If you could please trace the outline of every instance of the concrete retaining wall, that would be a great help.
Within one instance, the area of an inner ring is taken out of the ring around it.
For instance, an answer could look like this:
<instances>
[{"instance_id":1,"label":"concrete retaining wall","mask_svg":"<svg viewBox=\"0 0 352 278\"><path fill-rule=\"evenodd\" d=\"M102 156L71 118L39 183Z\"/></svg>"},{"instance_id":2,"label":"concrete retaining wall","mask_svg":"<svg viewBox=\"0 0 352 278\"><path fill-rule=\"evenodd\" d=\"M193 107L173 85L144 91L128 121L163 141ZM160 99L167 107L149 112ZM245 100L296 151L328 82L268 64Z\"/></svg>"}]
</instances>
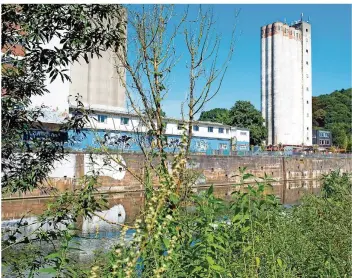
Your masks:
<instances>
[{"instance_id":1,"label":"concrete retaining wall","mask_svg":"<svg viewBox=\"0 0 352 278\"><path fill-rule=\"evenodd\" d=\"M240 167L246 167L247 172L252 174L256 177L264 177L265 174L270 176L278 183L284 183L289 187L294 186L300 181L309 184L320 179L323 174L327 174L332 170L340 169L343 172L352 172L352 163L350 159L346 158L327 158L323 159L311 158L255 157L208 156L207 156L192 156L188 167L193 169L200 175L196 183L198 186L234 184L240 182ZM86 154L77 153L68 155L66 160L61 163L57 163L55 169L50 175L48 185L55 187L60 191L71 190L80 186L78 183L79 177L85 174L88 175L94 171L100 173L98 189L103 192L117 192L138 191L143 190L143 186L134 176L143 176L144 166L144 157L140 154L124 154L115 158L124 163L133 173L128 172L123 167L115 165L104 165L104 160L101 154L94 158L95 163L92 163L91 156ZM17 197L44 196L48 193L36 191L26 195L17 196L2 196L5 197ZM158 179L153 176L153 182L157 185ZM253 178L247 181L250 182L255 180Z\"/></svg>"}]
</instances>

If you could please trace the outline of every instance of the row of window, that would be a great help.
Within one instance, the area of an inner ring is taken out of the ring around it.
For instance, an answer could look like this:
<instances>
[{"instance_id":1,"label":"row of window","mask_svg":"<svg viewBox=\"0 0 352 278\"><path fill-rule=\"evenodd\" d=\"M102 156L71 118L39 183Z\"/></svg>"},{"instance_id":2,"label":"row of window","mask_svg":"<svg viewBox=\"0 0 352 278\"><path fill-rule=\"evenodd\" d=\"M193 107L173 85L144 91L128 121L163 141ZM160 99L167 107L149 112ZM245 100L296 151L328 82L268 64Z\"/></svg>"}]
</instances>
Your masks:
<instances>
[{"instance_id":1,"label":"row of window","mask_svg":"<svg viewBox=\"0 0 352 278\"><path fill-rule=\"evenodd\" d=\"M319 140L319 144L322 145L330 145L330 140Z\"/></svg>"},{"instance_id":2,"label":"row of window","mask_svg":"<svg viewBox=\"0 0 352 278\"><path fill-rule=\"evenodd\" d=\"M199 130L199 126L197 125L195 125L191 128L193 128L193 131L198 132ZM223 134L225 130L224 128L219 127L218 129L218 133L219 133ZM208 127L208 131L209 133L213 133L214 131L214 127L210 127L212 126ZM178 130L181 130L183 126L184 125L180 124L178 126ZM226 134L229 134L229 129L226 129Z\"/></svg>"},{"instance_id":3,"label":"row of window","mask_svg":"<svg viewBox=\"0 0 352 278\"><path fill-rule=\"evenodd\" d=\"M107 117L108 119L107 115L98 115L97 118L98 122L102 123L106 123L107 121ZM131 119L125 117L121 117L121 124L123 125L127 125L129 124L129 120Z\"/></svg>"},{"instance_id":4,"label":"row of window","mask_svg":"<svg viewBox=\"0 0 352 278\"><path fill-rule=\"evenodd\" d=\"M107 115L98 115L97 118L98 122L102 123L106 123L107 121ZM126 117L121 117L121 124L124 125L128 125L130 119ZM225 129L221 127L218 128L218 133L223 134L225 131ZM193 131L197 132L199 131L199 127L198 125L194 125L193 127ZM215 132L214 131L214 127L209 126L208 128L208 132L211 133ZM179 124L177 128L179 129L177 130L182 130L183 126L182 124ZM240 132L240 135L247 135L247 133L245 132ZM229 129L226 129L226 134L229 134Z\"/></svg>"},{"instance_id":5,"label":"row of window","mask_svg":"<svg viewBox=\"0 0 352 278\"><path fill-rule=\"evenodd\" d=\"M330 137L329 134L331 133L325 132L319 132L319 136L322 137L329 138Z\"/></svg>"}]
</instances>

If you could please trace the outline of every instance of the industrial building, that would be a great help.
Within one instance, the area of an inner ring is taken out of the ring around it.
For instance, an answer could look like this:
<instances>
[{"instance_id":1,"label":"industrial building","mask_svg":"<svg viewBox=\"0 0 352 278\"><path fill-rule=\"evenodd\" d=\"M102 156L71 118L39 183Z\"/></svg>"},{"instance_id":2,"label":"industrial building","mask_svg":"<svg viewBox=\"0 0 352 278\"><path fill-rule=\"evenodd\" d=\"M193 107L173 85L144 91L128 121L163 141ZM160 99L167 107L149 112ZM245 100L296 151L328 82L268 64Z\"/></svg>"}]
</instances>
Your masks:
<instances>
[{"instance_id":1,"label":"industrial building","mask_svg":"<svg viewBox=\"0 0 352 278\"><path fill-rule=\"evenodd\" d=\"M84 134L77 134L73 131L68 134L69 141L66 144L66 148L76 151L88 151L97 148L105 147L113 151L126 152L140 152L144 149L153 147L153 140L152 136L148 136L148 131L138 116L134 114L126 112L116 112L104 113L98 112L90 116L90 123L82 130ZM249 129L233 127L219 123L200 121L194 121L192 128L192 136L190 150L193 153L212 155L227 155L234 154L241 152L249 151L250 130ZM167 145L165 151L170 152L177 152L180 146L184 123L180 120L171 118L164 118L165 126L165 134L167 138Z\"/></svg>"},{"instance_id":2,"label":"industrial building","mask_svg":"<svg viewBox=\"0 0 352 278\"><path fill-rule=\"evenodd\" d=\"M312 75L311 42L311 25L307 22L303 20L303 13L301 19L289 25L281 22L277 22L261 27L261 107L262 115L265 120L265 124L268 130L266 145L303 145L308 146L312 145Z\"/></svg>"},{"instance_id":3,"label":"industrial building","mask_svg":"<svg viewBox=\"0 0 352 278\"><path fill-rule=\"evenodd\" d=\"M117 73L116 66L118 61L112 50L101 52L102 57L89 58L89 64L83 59L67 67L66 73L70 76L72 82L64 81L58 78L51 83L49 77L46 84L50 93L32 97L32 106L37 106L45 105L44 116L41 122L53 124L60 124L64 122L65 118L71 114L76 105L75 99L79 94L79 100L94 113L90 116L92 122L83 129L84 135L69 131L65 133L48 131L52 137L65 141L65 148L74 151L87 151L100 147L102 143L110 149L125 152L141 152L141 144L148 144L147 140L141 142L141 138L148 139L146 135L148 130L140 124L139 117L126 109L126 91ZM220 154L226 155L240 151L249 151L249 129L233 127L218 123L204 122L194 122L193 129L193 136L191 144L191 152L211 155ZM166 128L165 133L168 139L168 146L166 151L176 152L181 141L182 129L182 121L177 119L165 118ZM54 38L45 48L60 47L59 40ZM38 130L24 138L47 136L43 132Z\"/></svg>"},{"instance_id":4,"label":"industrial building","mask_svg":"<svg viewBox=\"0 0 352 278\"><path fill-rule=\"evenodd\" d=\"M126 93L116 69L117 59L112 50L101 52L101 57L88 58L89 64L82 57L76 62L66 68L66 73L71 79L71 83L67 81L63 82L60 78L56 78L51 84L49 75L46 84L47 88L50 92L43 95L37 96L33 96L31 99L33 107L38 107L42 105L46 105L44 122L61 122L70 112L70 108L77 107L76 96L87 107L103 112L108 111L125 111L126 103ZM45 47L51 49L55 47L60 48L59 38L53 38Z\"/></svg>"}]
</instances>

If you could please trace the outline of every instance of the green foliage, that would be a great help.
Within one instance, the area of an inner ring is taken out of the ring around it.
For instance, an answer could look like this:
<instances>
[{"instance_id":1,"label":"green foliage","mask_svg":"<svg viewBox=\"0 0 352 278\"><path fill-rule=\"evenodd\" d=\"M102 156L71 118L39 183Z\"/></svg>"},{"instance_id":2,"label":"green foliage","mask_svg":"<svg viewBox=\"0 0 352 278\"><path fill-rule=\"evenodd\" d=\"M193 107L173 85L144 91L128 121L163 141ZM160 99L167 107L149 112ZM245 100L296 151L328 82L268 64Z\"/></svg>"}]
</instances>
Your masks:
<instances>
[{"instance_id":1,"label":"green foliage","mask_svg":"<svg viewBox=\"0 0 352 278\"><path fill-rule=\"evenodd\" d=\"M228 125L246 128L250 129L250 145L260 145L266 138L267 134L267 130L264 125L264 120L261 115L260 111L256 110L254 106L248 101L237 101L233 107L229 110L222 108L217 108L207 111L203 111L200 116L199 121L207 121L223 123Z\"/></svg>"},{"instance_id":2,"label":"green foliage","mask_svg":"<svg viewBox=\"0 0 352 278\"><path fill-rule=\"evenodd\" d=\"M56 197L55 202L49 204L47 209L40 215L34 223L29 223L21 219L14 228L4 233L2 240L2 263L6 268L5 272L11 274L18 273L22 273L28 270L35 276L39 272L50 272L60 274L58 277L77 277L72 274L74 268L77 273L84 270L75 268L76 259L67 257L69 252L78 249L72 245L72 235L77 232L74 226L78 219L84 217L91 217L97 212L101 211L107 207L107 202L105 198L96 194L97 176L83 177L79 182L79 188L71 192L66 192ZM40 247L42 243L51 243L53 244L51 249L44 250ZM23 231L31 225L38 226L28 234ZM26 251L31 253L23 259L18 260ZM43 228L48 225L53 228L48 231ZM21 254L18 258L17 254Z\"/></svg>"},{"instance_id":3,"label":"green foliage","mask_svg":"<svg viewBox=\"0 0 352 278\"><path fill-rule=\"evenodd\" d=\"M229 114L229 110L228 110L224 108L217 108L207 111L203 111L200 116L199 119L199 121L208 121L221 123L225 124L229 124L230 122Z\"/></svg>"},{"instance_id":4,"label":"green foliage","mask_svg":"<svg viewBox=\"0 0 352 278\"><path fill-rule=\"evenodd\" d=\"M2 187L2 191L11 193L31 191L44 181L54 161L60 160L64 157L63 146L50 138L22 140L32 130L46 130L41 122L43 115L43 107L32 109L30 107L32 96L39 96L49 92L44 81L50 76L51 82L57 78L61 78L62 82L71 80L66 73L68 65L81 59L85 59L88 63L90 58L101 56L100 52L112 47L121 46L124 22L122 18L122 7L118 5L15 5L2 5L2 34L1 41L2 49L6 50L2 57L2 118ZM81 103L77 102L79 107L72 117L62 126L57 129L63 131L72 130L79 131L88 120ZM54 38L59 39L63 47L51 49L42 47ZM23 57L14 56L11 49L13 45L19 46L24 50Z\"/></svg>"},{"instance_id":5,"label":"green foliage","mask_svg":"<svg viewBox=\"0 0 352 278\"><path fill-rule=\"evenodd\" d=\"M313 97L312 101L313 119L313 127L320 129L323 128L331 131L332 133L333 144L343 149L347 149L350 144L352 132L351 128L352 108L351 110L352 94L352 88L346 90L342 89L339 91L334 91L333 93L325 95L321 95L317 97Z\"/></svg>"},{"instance_id":6,"label":"green foliage","mask_svg":"<svg viewBox=\"0 0 352 278\"><path fill-rule=\"evenodd\" d=\"M254 177L242 168L240 172L241 183L235 186L230 203L214 196L213 187L199 193L191 195L182 206L177 205L172 211L165 207L166 214L156 216L157 224L154 229L149 230L147 222L139 221L135 223L136 233L132 241L123 241L124 233L128 230L123 229L119 241L110 252L97 255L89 272L84 266L78 267L74 259L68 253L76 248L68 244L71 240L71 235L66 233L59 249L44 256L39 250L30 245L25 246L26 250L32 253L23 262L16 261L15 254L5 256L13 263L4 265L16 267L18 273L36 265L36 272L49 272L60 277L98 277L293 277L348 277L351 267L351 248L352 240L350 233L352 228L351 217L351 194L352 184L349 176L336 171L324 176L321 194L317 196L309 194L304 196L300 205L290 208L284 208L275 196L267 193L271 191L270 178L266 176L258 180L255 185L244 186L245 181ZM180 205L180 199L175 195L172 202ZM143 244L140 236L146 236L149 240Z\"/></svg>"},{"instance_id":7,"label":"green foliage","mask_svg":"<svg viewBox=\"0 0 352 278\"><path fill-rule=\"evenodd\" d=\"M230 117L230 124L233 126L244 127L250 129L250 145L261 145L262 141L266 139L267 131L266 127L264 125L264 120L261 115L260 111L256 110L254 106L248 101L237 101L233 107L231 108L229 113Z\"/></svg>"},{"instance_id":8,"label":"green foliage","mask_svg":"<svg viewBox=\"0 0 352 278\"><path fill-rule=\"evenodd\" d=\"M214 196L213 187L191 197L188 202L188 206L182 206L166 217L169 221L163 223L162 233L156 232L149 237L150 241L140 249L139 254L134 253L138 258L137 268L128 268L133 249L125 244L123 249L113 250L108 265L100 264L97 274L105 278L115 272L115 277L291 277L348 277L351 266L351 249L352 240L350 233L352 226L350 219L351 215L351 182L348 175L337 172L324 176L321 196L317 196L309 194L304 197L301 205L291 208L284 208L278 201L276 197L267 193L271 188L269 184L270 179L265 177L254 185L244 187L243 183L253 176L241 169L241 186L232 194L232 200L228 203ZM116 253L125 255L118 258ZM120 261L126 263L115 265ZM125 273L122 269L129 269Z\"/></svg>"}]
</instances>

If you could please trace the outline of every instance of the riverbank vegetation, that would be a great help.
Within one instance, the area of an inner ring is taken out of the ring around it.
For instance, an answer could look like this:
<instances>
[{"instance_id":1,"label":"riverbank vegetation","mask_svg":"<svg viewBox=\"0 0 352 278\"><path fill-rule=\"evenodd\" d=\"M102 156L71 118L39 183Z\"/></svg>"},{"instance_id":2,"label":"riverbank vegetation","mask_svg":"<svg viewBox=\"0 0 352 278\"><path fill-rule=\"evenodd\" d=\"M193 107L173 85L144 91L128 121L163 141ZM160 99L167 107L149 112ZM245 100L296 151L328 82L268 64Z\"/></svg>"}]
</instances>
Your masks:
<instances>
[{"instance_id":1,"label":"riverbank vegetation","mask_svg":"<svg viewBox=\"0 0 352 278\"><path fill-rule=\"evenodd\" d=\"M235 190L230 202L215 197L212 187L199 194L191 194L187 200L187 205L180 206L165 217L166 221L162 218L156 218L161 227L149 235L146 221L137 221L132 228L135 232L132 240L122 240L109 251L105 250L91 261L90 266L80 264L72 254L80 248L72 243L73 237L65 233L61 247L55 252L47 253L42 261L38 260L41 252L37 245L23 243L23 252L16 250L3 253L3 263L18 275L29 269L33 269L33 274L43 272L51 273L59 277L349 277L351 266L352 225L351 220L351 209L352 204L351 193L352 186L349 175L337 171L324 176L320 195L307 194L303 197L300 205L288 208L283 206L274 195L266 194L270 185L270 179L260 179L255 186L247 186L246 190ZM149 239L142 248L140 238L143 234ZM252 176L243 172L243 181ZM128 227L122 227L122 238Z\"/></svg>"}]
</instances>

